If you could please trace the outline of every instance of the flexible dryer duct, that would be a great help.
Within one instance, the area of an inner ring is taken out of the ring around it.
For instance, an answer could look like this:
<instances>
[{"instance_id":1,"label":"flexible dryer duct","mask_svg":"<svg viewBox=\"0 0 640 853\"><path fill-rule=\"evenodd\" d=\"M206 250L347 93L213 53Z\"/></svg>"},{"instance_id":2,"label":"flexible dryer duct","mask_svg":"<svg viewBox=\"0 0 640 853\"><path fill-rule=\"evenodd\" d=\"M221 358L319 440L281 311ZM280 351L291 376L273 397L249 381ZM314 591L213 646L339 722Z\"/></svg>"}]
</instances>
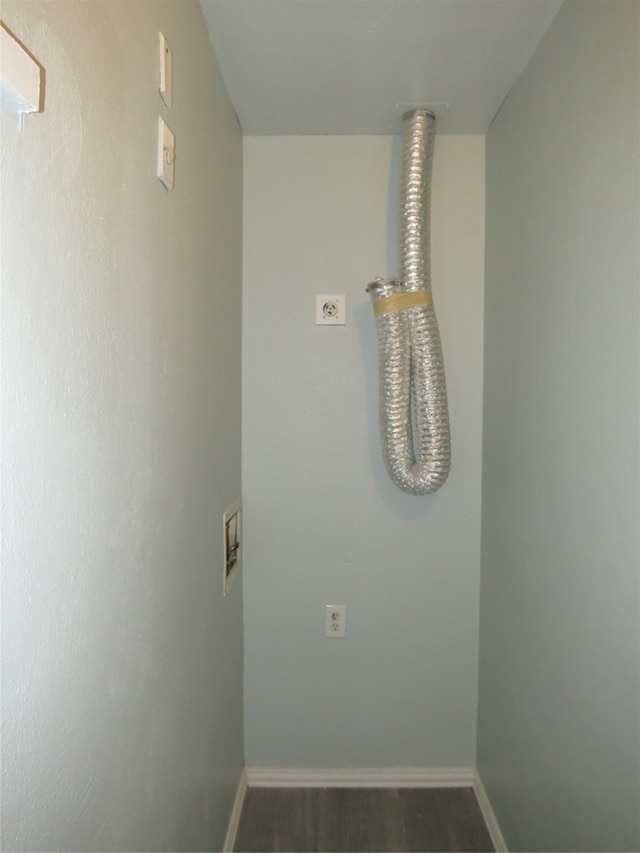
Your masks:
<instances>
[{"instance_id":1,"label":"flexible dryer duct","mask_svg":"<svg viewBox=\"0 0 640 853\"><path fill-rule=\"evenodd\" d=\"M416 110L404 115L403 142L399 212L399 279L377 279L368 285L377 321L380 367L380 419L382 447L386 469L393 482L403 491L416 495L431 494L443 485L450 470L450 433L444 367L439 331L431 294L430 267L430 201L435 119L427 110Z\"/></svg>"}]
</instances>

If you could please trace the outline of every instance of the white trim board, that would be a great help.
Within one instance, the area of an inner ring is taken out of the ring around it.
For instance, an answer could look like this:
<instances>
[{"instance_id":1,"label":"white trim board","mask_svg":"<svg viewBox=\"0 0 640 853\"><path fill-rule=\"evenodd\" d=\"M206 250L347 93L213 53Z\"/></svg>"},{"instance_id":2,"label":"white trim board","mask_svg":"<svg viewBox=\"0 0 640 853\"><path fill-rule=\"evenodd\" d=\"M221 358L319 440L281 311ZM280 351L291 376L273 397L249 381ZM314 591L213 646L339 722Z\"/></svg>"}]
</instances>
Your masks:
<instances>
[{"instance_id":1,"label":"white trim board","mask_svg":"<svg viewBox=\"0 0 640 853\"><path fill-rule=\"evenodd\" d=\"M16 115L40 111L41 87L42 68L6 27L0 21L0 50L2 54L2 63L0 69L0 101L2 108L11 114Z\"/></svg>"},{"instance_id":2,"label":"white trim board","mask_svg":"<svg viewBox=\"0 0 640 853\"><path fill-rule=\"evenodd\" d=\"M223 853L232 853L239 824L242 808L247 787L247 772L245 767L241 773L228 826L227 831L222 849Z\"/></svg>"},{"instance_id":3,"label":"white trim board","mask_svg":"<svg viewBox=\"0 0 640 853\"><path fill-rule=\"evenodd\" d=\"M496 853L508 853L508 849L497 819L481 779L476 769L474 776L474 781L473 785L477 800L482 813L495 849Z\"/></svg>"},{"instance_id":4,"label":"white trim board","mask_svg":"<svg viewBox=\"0 0 640 853\"><path fill-rule=\"evenodd\" d=\"M474 767L464 767L426 768L422 767L371 768L309 768L287 767L246 767L247 785L254 787L452 787L473 787L476 776Z\"/></svg>"}]
</instances>

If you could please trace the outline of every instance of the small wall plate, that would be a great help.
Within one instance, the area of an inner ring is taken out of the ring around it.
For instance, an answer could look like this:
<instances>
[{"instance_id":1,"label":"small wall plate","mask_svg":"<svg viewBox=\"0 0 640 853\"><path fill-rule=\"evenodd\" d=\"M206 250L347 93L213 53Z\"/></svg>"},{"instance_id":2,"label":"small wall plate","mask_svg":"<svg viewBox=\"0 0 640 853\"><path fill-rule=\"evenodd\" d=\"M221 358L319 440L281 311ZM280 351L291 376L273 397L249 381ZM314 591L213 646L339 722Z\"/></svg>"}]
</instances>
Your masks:
<instances>
[{"instance_id":1,"label":"small wall plate","mask_svg":"<svg viewBox=\"0 0 640 853\"><path fill-rule=\"evenodd\" d=\"M174 185L175 151L175 136L171 130L160 116L158 127L158 145L157 168L157 176L162 183L168 190L172 190Z\"/></svg>"},{"instance_id":2,"label":"small wall plate","mask_svg":"<svg viewBox=\"0 0 640 853\"><path fill-rule=\"evenodd\" d=\"M315 298L315 321L317 325L346 325L346 294L317 294Z\"/></svg>"},{"instance_id":3,"label":"small wall plate","mask_svg":"<svg viewBox=\"0 0 640 853\"><path fill-rule=\"evenodd\" d=\"M159 92L164 103L169 109L172 105L172 53L163 34L160 31L159 36Z\"/></svg>"}]
</instances>

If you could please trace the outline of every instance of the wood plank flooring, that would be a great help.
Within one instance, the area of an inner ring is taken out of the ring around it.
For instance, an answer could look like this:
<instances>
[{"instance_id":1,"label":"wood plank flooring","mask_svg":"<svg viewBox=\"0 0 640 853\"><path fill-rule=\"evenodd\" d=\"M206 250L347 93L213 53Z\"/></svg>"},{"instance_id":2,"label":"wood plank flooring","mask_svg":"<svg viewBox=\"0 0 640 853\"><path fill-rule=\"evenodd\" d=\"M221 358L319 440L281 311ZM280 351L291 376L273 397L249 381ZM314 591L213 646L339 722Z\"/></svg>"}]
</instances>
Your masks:
<instances>
[{"instance_id":1,"label":"wood plank flooring","mask_svg":"<svg viewBox=\"0 0 640 853\"><path fill-rule=\"evenodd\" d=\"M237 853L304 853L308 851L325 851L329 853L351 853L383 851L398 853L429 853L433 851L463 851L470 853L494 850L492 843L472 788L383 788L247 788L234 848Z\"/></svg>"}]
</instances>

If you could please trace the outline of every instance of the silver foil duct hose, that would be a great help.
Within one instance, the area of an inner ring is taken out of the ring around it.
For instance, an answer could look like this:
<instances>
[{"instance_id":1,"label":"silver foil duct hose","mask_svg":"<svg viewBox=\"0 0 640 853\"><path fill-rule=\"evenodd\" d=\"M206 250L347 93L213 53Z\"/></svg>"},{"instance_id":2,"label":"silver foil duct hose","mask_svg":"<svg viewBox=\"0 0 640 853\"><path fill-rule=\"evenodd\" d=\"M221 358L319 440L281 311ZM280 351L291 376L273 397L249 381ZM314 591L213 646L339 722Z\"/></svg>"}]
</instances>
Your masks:
<instances>
[{"instance_id":1,"label":"silver foil duct hose","mask_svg":"<svg viewBox=\"0 0 640 853\"><path fill-rule=\"evenodd\" d=\"M386 469L391 479L402 490L415 496L435 492L446 481L450 468L450 431L443 357L438 326L431 294L430 267L430 201L435 119L431 112L416 109L404 116L399 215L399 279L377 279L366 287L373 301L377 324L379 351L380 421L382 448Z\"/></svg>"}]
</instances>

